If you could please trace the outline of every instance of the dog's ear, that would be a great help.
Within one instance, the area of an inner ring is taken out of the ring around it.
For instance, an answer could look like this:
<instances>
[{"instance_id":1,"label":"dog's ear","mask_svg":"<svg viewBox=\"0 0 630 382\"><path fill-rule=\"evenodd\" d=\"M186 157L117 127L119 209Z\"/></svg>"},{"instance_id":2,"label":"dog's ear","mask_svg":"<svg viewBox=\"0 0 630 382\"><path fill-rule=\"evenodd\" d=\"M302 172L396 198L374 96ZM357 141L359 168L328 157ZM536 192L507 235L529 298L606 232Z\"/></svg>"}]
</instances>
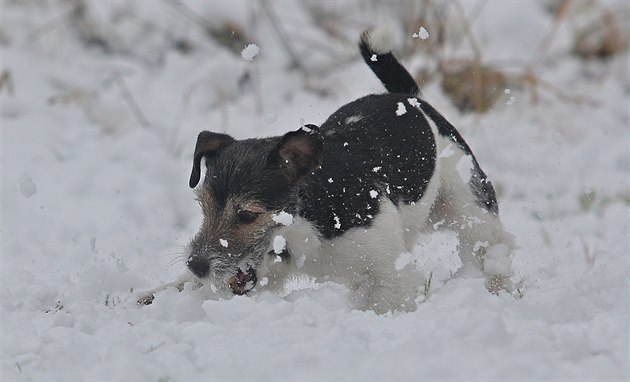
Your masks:
<instances>
[{"instance_id":1,"label":"dog's ear","mask_svg":"<svg viewBox=\"0 0 630 382\"><path fill-rule=\"evenodd\" d=\"M190 188L194 188L200 180L201 172L200 166L202 157L211 157L216 155L217 151L225 147L235 141L231 136L225 134L209 132L210 131L202 131L198 136L193 159L193 166L189 182Z\"/></svg>"},{"instance_id":2,"label":"dog's ear","mask_svg":"<svg viewBox=\"0 0 630 382\"><path fill-rule=\"evenodd\" d=\"M296 181L316 169L321 163L323 146L323 142L318 127L314 125L307 125L295 131L290 132L284 135L281 140L275 147L270 154L271 160L279 166L291 180Z\"/></svg>"}]
</instances>

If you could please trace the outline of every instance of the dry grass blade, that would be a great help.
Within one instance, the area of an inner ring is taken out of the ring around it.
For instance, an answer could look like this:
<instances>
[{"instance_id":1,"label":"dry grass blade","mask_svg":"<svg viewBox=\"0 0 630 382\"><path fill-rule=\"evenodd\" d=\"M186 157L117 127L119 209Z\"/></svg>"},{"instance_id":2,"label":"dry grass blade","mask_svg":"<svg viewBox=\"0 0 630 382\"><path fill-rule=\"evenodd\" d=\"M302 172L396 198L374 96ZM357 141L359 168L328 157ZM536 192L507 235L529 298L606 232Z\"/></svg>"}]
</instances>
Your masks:
<instances>
[{"instance_id":1,"label":"dry grass blade","mask_svg":"<svg viewBox=\"0 0 630 382\"><path fill-rule=\"evenodd\" d=\"M150 123L147 119L131 93L125 81L123 76L116 70L113 74L113 78L120 91L123 98L129 107L134 116L143 128L147 128L152 127Z\"/></svg>"},{"instance_id":2,"label":"dry grass blade","mask_svg":"<svg viewBox=\"0 0 630 382\"><path fill-rule=\"evenodd\" d=\"M298 69L305 73L305 69L299 57L280 21L276 13L271 4L268 0L260 0L263 12L268 19L274 33L283 49L290 59L290 69Z\"/></svg>"},{"instance_id":3,"label":"dry grass blade","mask_svg":"<svg viewBox=\"0 0 630 382\"><path fill-rule=\"evenodd\" d=\"M8 69L4 69L0 75L0 92L4 91L4 89L6 89L8 94L12 96L13 96L15 95L15 91L13 78L11 73Z\"/></svg>"},{"instance_id":4,"label":"dry grass blade","mask_svg":"<svg viewBox=\"0 0 630 382\"><path fill-rule=\"evenodd\" d=\"M220 45L226 48L234 54L239 55L244 47L246 46L249 40L243 28L236 22L229 20L224 20L220 26L213 25L202 16L194 11L185 4L178 0L162 0L194 24L201 28L207 35Z\"/></svg>"},{"instance_id":5,"label":"dry grass blade","mask_svg":"<svg viewBox=\"0 0 630 382\"><path fill-rule=\"evenodd\" d=\"M621 32L614 15L608 11L604 11L603 15L597 21L578 31L574 42L573 53L579 57L585 59L606 59L616 55L626 50L629 44L628 37Z\"/></svg>"},{"instance_id":6,"label":"dry grass blade","mask_svg":"<svg viewBox=\"0 0 630 382\"><path fill-rule=\"evenodd\" d=\"M553 24L551 29L548 34L544 37L537 50L539 52L534 56L537 62L532 64L533 65L543 60L553 41L556 35L557 31L559 27L562 23L566 16L572 3L572 0L561 0L556 6L553 10L554 13L553 18Z\"/></svg>"},{"instance_id":7,"label":"dry grass blade","mask_svg":"<svg viewBox=\"0 0 630 382\"><path fill-rule=\"evenodd\" d=\"M503 94L502 89L506 88L508 84L506 75L498 69L486 66L482 66L471 61L452 61L443 64L440 70L443 76L441 85L443 90L449 95L454 103L461 112L469 111L484 112L492 108L495 103Z\"/></svg>"},{"instance_id":8,"label":"dry grass blade","mask_svg":"<svg viewBox=\"0 0 630 382\"><path fill-rule=\"evenodd\" d=\"M528 69L521 75L516 77L515 81L529 85L533 93L533 102L536 103L538 99L537 92L538 87L542 88L550 92L560 99L564 101L580 104L584 104L593 107L599 106L599 103L595 100L586 96L567 93L550 83L539 78L534 72Z\"/></svg>"}]
</instances>

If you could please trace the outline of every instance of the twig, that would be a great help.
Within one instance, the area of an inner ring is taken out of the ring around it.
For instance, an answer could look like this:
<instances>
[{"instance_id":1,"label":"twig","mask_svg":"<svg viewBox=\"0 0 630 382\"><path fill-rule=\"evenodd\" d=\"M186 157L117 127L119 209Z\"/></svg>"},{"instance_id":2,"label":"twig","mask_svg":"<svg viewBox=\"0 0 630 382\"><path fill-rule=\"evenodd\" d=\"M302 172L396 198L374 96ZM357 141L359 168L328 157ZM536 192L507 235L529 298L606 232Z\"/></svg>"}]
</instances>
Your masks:
<instances>
[{"instance_id":1,"label":"twig","mask_svg":"<svg viewBox=\"0 0 630 382\"><path fill-rule=\"evenodd\" d=\"M238 32L236 38L233 32L230 37L226 37L226 30L221 28L214 27L211 23L179 0L161 0L172 7L194 24L201 28L208 36L212 38L215 42L224 47L236 55L239 55L245 44L245 39L240 29L236 28Z\"/></svg>"},{"instance_id":2,"label":"twig","mask_svg":"<svg viewBox=\"0 0 630 382\"><path fill-rule=\"evenodd\" d=\"M176 157L180 154L179 145L179 138L181 127L188 109L189 104L191 99L194 92L203 82L199 81L189 86L184 92L175 113L175 118L173 124L172 130L170 136L169 142L171 142L171 148L174 156Z\"/></svg>"},{"instance_id":3,"label":"twig","mask_svg":"<svg viewBox=\"0 0 630 382\"><path fill-rule=\"evenodd\" d=\"M257 60L251 62L251 76L252 90L254 98L255 111L258 115L262 115L264 107L263 104L262 88L261 77L258 62ZM255 7L251 7L249 15L251 27L255 34L255 35L259 35L259 15Z\"/></svg>"},{"instance_id":4,"label":"twig","mask_svg":"<svg viewBox=\"0 0 630 382\"><path fill-rule=\"evenodd\" d=\"M43 35L48 32L63 25L68 22L74 13L74 6L70 9L65 11L46 22L42 25L36 28L28 34L29 40L34 41L38 39Z\"/></svg>"},{"instance_id":5,"label":"twig","mask_svg":"<svg viewBox=\"0 0 630 382\"><path fill-rule=\"evenodd\" d=\"M593 266L595 262L595 257L591 252L588 244L585 240L583 236L584 235L580 235L580 240L582 244L583 254L584 252L585 259L588 265Z\"/></svg>"},{"instance_id":6,"label":"twig","mask_svg":"<svg viewBox=\"0 0 630 382\"><path fill-rule=\"evenodd\" d=\"M539 86L554 94L558 98L564 101L587 105L593 107L599 106L599 102L589 97L581 95L573 95L565 92L548 82L537 77L530 69L526 69L524 73L521 77L522 81L529 84L532 88L534 93L534 103L537 99L537 89Z\"/></svg>"},{"instance_id":7,"label":"twig","mask_svg":"<svg viewBox=\"0 0 630 382\"><path fill-rule=\"evenodd\" d=\"M298 56L295 50L291 44L285 30L283 29L279 19L269 0L260 0L263 11L267 17L276 36L281 46L290 59L290 69L297 69L305 73L305 69Z\"/></svg>"},{"instance_id":8,"label":"twig","mask_svg":"<svg viewBox=\"0 0 630 382\"><path fill-rule=\"evenodd\" d=\"M460 4L459 14L460 12L461 17L467 20L470 28L473 26L481 14L488 0L478 0L474 7L468 15L466 16ZM454 48L458 48L463 40L468 35L465 33L462 35L456 36L453 43Z\"/></svg>"},{"instance_id":9,"label":"twig","mask_svg":"<svg viewBox=\"0 0 630 382\"><path fill-rule=\"evenodd\" d=\"M150 123L145 116L129 90L123 76L117 71L114 71L113 78L121 93L125 101L128 105L130 109L140 124L144 128L150 128L151 124Z\"/></svg>"},{"instance_id":10,"label":"twig","mask_svg":"<svg viewBox=\"0 0 630 382\"><path fill-rule=\"evenodd\" d=\"M430 291L432 282L433 272L431 271L429 275L428 280L425 281L424 286L424 290L423 292L425 296L429 296L428 295Z\"/></svg>"},{"instance_id":11,"label":"twig","mask_svg":"<svg viewBox=\"0 0 630 382\"><path fill-rule=\"evenodd\" d=\"M562 0L555 12L554 15L552 28L543 39L539 46L537 50L537 54L534 55L534 59L530 66L534 66L543 61L546 54L552 43L557 31L563 20L571 3L571 0Z\"/></svg>"},{"instance_id":12,"label":"twig","mask_svg":"<svg viewBox=\"0 0 630 382\"><path fill-rule=\"evenodd\" d=\"M204 29L208 28L208 22L200 15L192 10L184 4L177 0L162 0L164 2L172 7L178 11L184 16L194 23L199 25L203 27Z\"/></svg>"},{"instance_id":13,"label":"twig","mask_svg":"<svg viewBox=\"0 0 630 382\"><path fill-rule=\"evenodd\" d=\"M483 111L482 87L483 83L481 67L481 50L477 41L471 25L465 14L465 13L459 1L455 1L454 3L462 18L462 23L465 29L465 33L472 49L474 57L472 62L473 66L473 95L475 110L479 113Z\"/></svg>"}]
</instances>

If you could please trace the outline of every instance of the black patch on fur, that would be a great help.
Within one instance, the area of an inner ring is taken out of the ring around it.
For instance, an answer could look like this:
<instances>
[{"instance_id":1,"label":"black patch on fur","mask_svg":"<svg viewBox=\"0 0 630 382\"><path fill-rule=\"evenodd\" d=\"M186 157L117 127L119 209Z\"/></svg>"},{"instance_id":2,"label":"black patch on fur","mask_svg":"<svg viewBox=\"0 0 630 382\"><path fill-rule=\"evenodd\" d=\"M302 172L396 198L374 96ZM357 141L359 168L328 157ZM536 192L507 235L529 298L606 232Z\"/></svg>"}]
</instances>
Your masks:
<instances>
[{"instance_id":1,"label":"black patch on fur","mask_svg":"<svg viewBox=\"0 0 630 382\"><path fill-rule=\"evenodd\" d=\"M234 139L228 135L219 133L215 133L207 131L202 131L198 136L193 161L193 166L189 182L189 186L193 188L197 185L200 179L200 165L202 158L206 157L207 158L213 157L219 151L223 148L232 143Z\"/></svg>"},{"instance_id":2,"label":"black patch on fur","mask_svg":"<svg viewBox=\"0 0 630 382\"><path fill-rule=\"evenodd\" d=\"M343 106L319 128L324 140L322 168L305 179L305 184L300 190L302 215L317 226L324 238L338 237L350 228L368 226L379 213L379 198L384 195L396 205L413 203L419 200L433 174L436 154L435 141L430 127L423 114L408 103L408 96L397 94L380 94L367 96ZM400 101L405 105L407 112L400 116L395 115ZM375 191L379 194L374 198L369 191Z\"/></svg>"},{"instance_id":3,"label":"black patch on fur","mask_svg":"<svg viewBox=\"0 0 630 382\"><path fill-rule=\"evenodd\" d=\"M210 271L210 265L207 259L197 256L192 256L187 260L186 264L193 274L200 278L206 277Z\"/></svg>"},{"instance_id":4,"label":"black patch on fur","mask_svg":"<svg viewBox=\"0 0 630 382\"><path fill-rule=\"evenodd\" d=\"M281 139L279 143L273 150L270 155L270 159L278 165L292 181L296 181L310 173L320 165L322 152L322 140L319 131L319 127L311 124L297 130L285 134Z\"/></svg>"},{"instance_id":5,"label":"black patch on fur","mask_svg":"<svg viewBox=\"0 0 630 382\"><path fill-rule=\"evenodd\" d=\"M291 259L291 255L289 251L285 248L286 249L283 249L281 253L277 254L275 251L271 251L267 254L270 256L274 257L280 257L283 263L289 263Z\"/></svg>"},{"instance_id":6,"label":"black patch on fur","mask_svg":"<svg viewBox=\"0 0 630 382\"><path fill-rule=\"evenodd\" d=\"M239 140L234 142L217 153L215 157L207 159L206 164L208 169L203 186L209 189L218 205L222 208L226 205L228 199L240 196L261 202L270 210L284 209L288 212L294 211L295 207L297 191L296 185L291 182L278 167L277 163L270 159L271 150L280 142L280 137L272 138Z\"/></svg>"},{"instance_id":7,"label":"black patch on fur","mask_svg":"<svg viewBox=\"0 0 630 382\"><path fill-rule=\"evenodd\" d=\"M478 204L490 212L498 215L499 209L495 191L491 182L480 167L476 158L467 144L459 133L452 124L430 105L424 101L419 99L421 109L435 122L439 134L448 138L456 144L459 148L472 157L473 168L469 185L473 194L476 196Z\"/></svg>"},{"instance_id":8,"label":"black patch on fur","mask_svg":"<svg viewBox=\"0 0 630 382\"><path fill-rule=\"evenodd\" d=\"M472 170L473 173L469 185L479 204L487 210L497 215L499 214L498 204L494 188L491 182L479 166L475 158L473 161L474 167Z\"/></svg>"},{"instance_id":9,"label":"black patch on fur","mask_svg":"<svg viewBox=\"0 0 630 382\"><path fill-rule=\"evenodd\" d=\"M419 92L419 88L413 78L394 56L391 52L384 54L377 54L371 50L367 41L370 31L367 31L362 34L359 46L361 54L365 62L376 75L390 93L400 93L412 96L416 96ZM376 55L374 62L371 58Z\"/></svg>"}]
</instances>

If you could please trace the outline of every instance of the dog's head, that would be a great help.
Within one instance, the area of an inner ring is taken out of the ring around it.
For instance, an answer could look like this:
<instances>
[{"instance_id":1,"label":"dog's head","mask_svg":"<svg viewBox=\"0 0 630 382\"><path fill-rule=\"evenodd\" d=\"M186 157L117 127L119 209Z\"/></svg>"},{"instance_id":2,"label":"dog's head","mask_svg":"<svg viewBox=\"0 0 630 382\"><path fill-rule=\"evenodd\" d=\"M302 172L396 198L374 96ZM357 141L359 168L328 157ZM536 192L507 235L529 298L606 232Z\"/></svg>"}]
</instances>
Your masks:
<instances>
[{"instance_id":1,"label":"dog's head","mask_svg":"<svg viewBox=\"0 0 630 382\"><path fill-rule=\"evenodd\" d=\"M209 279L219 288L230 287L235 294L244 294L255 286L257 279L257 270L271 251L276 231L281 225L281 219L275 218L282 212L294 215L297 211L297 206L299 187L304 178L320 166L322 153L322 140L317 126L308 125L298 130L290 132L281 137L258 139L236 140L229 135L204 131L199 134L193 160L193 167L189 184L196 192L203 214L203 222L200 230L190 243L187 265L191 272L201 279ZM201 177L201 163L205 157L206 176L201 185L197 187Z\"/></svg>"}]
</instances>

